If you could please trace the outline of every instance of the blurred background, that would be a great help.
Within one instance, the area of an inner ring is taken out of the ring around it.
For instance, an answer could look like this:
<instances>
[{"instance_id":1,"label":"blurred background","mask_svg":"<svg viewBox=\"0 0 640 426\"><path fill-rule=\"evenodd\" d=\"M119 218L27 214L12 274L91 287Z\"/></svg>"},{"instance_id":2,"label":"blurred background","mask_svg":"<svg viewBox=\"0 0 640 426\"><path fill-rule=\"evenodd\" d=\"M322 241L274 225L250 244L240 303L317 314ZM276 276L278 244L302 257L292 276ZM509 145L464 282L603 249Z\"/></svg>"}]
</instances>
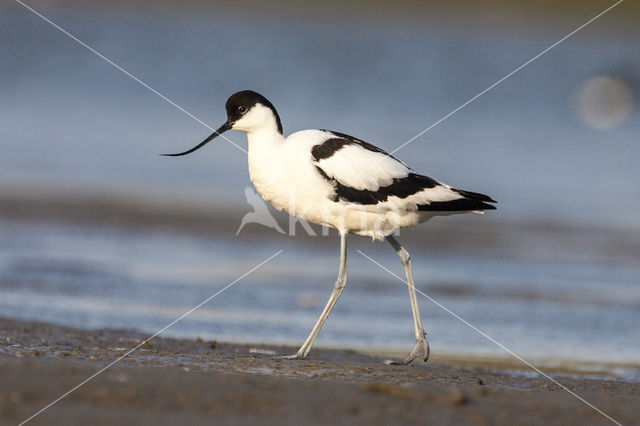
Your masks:
<instances>
[{"instance_id":1,"label":"blurred background","mask_svg":"<svg viewBox=\"0 0 640 426\"><path fill-rule=\"evenodd\" d=\"M233 341L300 344L310 330L332 288L338 265L337 236L309 237L299 225L293 237L251 223L236 237L242 215L251 211L243 192L249 183L246 154L222 139L193 155L178 159L157 156L190 148L210 134L210 130L155 95L15 1L6 0L0 10L0 315L84 327L134 328L152 333L280 249L282 254L167 331L166 335ZM540 359L598 360L614 363L621 375L640 362L640 113L640 73L638 5L626 1L395 154L418 171L458 187L488 194L499 201L498 210L482 216L439 218L399 236L412 254L417 287L514 351ZM237 90L254 89L273 101L282 118L285 134L308 128L326 128L351 134L391 151L614 3L606 1L524 2L329 2L302 4L285 0L272 2L136 1L92 2L32 0L27 4L214 128L225 122L224 101ZM388 245L351 237L350 284L319 336L318 345L396 351L410 350L413 332L409 302L404 285L355 252L357 247L400 275L403 269ZM499 348L423 297L421 312L434 354L504 355ZM245 134L228 133L232 141L246 148ZM288 229L288 216L274 214L282 227Z\"/></svg>"}]
</instances>

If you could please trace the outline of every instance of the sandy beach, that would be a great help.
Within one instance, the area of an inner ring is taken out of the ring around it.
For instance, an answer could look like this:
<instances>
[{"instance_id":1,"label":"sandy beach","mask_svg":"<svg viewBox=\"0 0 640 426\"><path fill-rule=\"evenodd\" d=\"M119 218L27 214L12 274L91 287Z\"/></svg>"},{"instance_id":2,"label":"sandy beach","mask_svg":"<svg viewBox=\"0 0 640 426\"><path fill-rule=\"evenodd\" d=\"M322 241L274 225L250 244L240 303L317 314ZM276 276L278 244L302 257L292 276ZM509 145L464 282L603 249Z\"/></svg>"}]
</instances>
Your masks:
<instances>
[{"instance_id":1,"label":"sandy beach","mask_svg":"<svg viewBox=\"0 0 640 426\"><path fill-rule=\"evenodd\" d=\"M295 348L230 344L213 341L172 339L156 337L33 419L30 424L252 424L552 424L612 424L610 420L548 380L535 375L511 374L481 365L456 366L443 360L406 366L385 365L383 358L342 350L315 350L307 361L283 361L278 356L292 352ZM88 331L42 323L19 321L2 318L0 325L0 424L18 424L140 343L144 336L136 331L108 330ZM638 424L636 407L640 401L640 384L614 380L558 376L563 384L622 424Z\"/></svg>"}]
</instances>

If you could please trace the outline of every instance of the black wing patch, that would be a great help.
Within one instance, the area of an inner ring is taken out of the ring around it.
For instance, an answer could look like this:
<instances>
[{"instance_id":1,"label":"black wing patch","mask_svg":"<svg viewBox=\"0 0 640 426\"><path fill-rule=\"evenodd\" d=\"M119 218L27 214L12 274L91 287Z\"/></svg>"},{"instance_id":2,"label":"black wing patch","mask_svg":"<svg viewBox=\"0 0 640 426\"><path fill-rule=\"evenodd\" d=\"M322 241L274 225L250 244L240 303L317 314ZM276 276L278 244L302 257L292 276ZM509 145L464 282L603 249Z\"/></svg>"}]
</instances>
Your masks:
<instances>
[{"instance_id":1,"label":"black wing patch","mask_svg":"<svg viewBox=\"0 0 640 426\"><path fill-rule=\"evenodd\" d=\"M329 158L345 146L350 145L358 145L367 150L380 153L399 161L383 150L369 143L349 135L338 132L321 129L319 130L327 132L335 136L334 138L330 138L317 145L313 146L311 153L315 161L319 161L323 159Z\"/></svg>"},{"instance_id":2,"label":"black wing patch","mask_svg":"<svg viewBox=\"0 0 640 426\"><path fill-rule=\"evenodd\" d=\"M404 198L417 193L426 188L432 188L440 184L433 179L410 172L406 177L393 179L392 183L375 191L358 189L345 185L334 178L329 177L317 164L316 168L321 175L334 186L335 190L332 201L341 201L367 205L375 204L386 201L391 196ZM332 157L339 150L348 145L357 145L367 150L388 156L404 165L403 163L376 146L364 141L343 133L321 129L321 130L336 136L312 147L311 153L315 162Z\"/></svg>"},{"instance_id":3,"label":"black wing patch","mask_svg":"<svg viewBox=\"0 0 640 426\"><path fill-rule=\"evenodd\" d=\"M368 150L383 153L378 148L368 143L364 145L351 140L340 138L331 138L326 140L320 144L313 146L311 153L315 161L318 161L332 157L334 154L345 146L353 144L357 144Z\"/></svg>"},{"instance_id":4,"label":"black wing patch","mask_svg":"<svg viewBox=\"0 0 640 426\"><path fill-rule=\"evenodd\" d=\"M387 201L389 197L393 196L403 199L415 194L425 189L430 189L442 185L430 177L410 172L406 177L393 179L392 183L375 191L357 189L343 184L334 178L329 177L322 168L316 165L317 172L334 186L334 193L331 200L335 202L341 201L365 205L372 205ZM497 208L487 203L497 202L487 195L468 191L452 188L450 189L463 197L454 200L433 202L418 205L418 211L432 211L437 212L460 211L493 210ZM320 129L336 136L312 147L311 154L315 162L329 158L345 146L354 144L373 152L377 152L386 155L403 164L403 163L376 146L346 134Z\"/></svg>"},{"instance_id":5,"label":"black wing patch","mask_svg":"<svg viewBox=\"0 0 640 426\"><path fill-rule=\"evenodd\" d=\"M447 212L458 211L472 211L493 210L497 207L486 203L498 203L490 197L484 194L459 189L451 187L451 190L463 196L463 198L448 201L432 202L428 204L418 205L418 210L421 211Z\"/></svg>"},{"instance_id":6,"label":"black wing patch","mask_svg":"<svg viewBox=\"0 0 640 426\"><path fill-rule=\"evenodd\" d=\"M496 207L487 203L473 199L464 198L456 199L455 200L438 202L432 202L428 204L424 204L418 205L418 211L448 212L459 211L471 211L494 210L496 209Z\"/></svg>"},{"instance_id":7,"label":"black wing patch","mask_svg":"<svg viewBox=\"0 0 640 426\"><path fill-rule=\"evenodd\" d=\"M322 176L334 185L335 190L332 201L336 202L341 201L367 205L375 204L386 201L391 196L395 196L401 198L405 198L417 193L424 189L433 188L441 184L431 178L413 173L409 173L408 177L400 178L395 178L391 184L387 186L381 187L376 191L358 189L342 184L338 180L330 178L319 166L315 167Z\"/></svg>"},{"instance_id":8,"label":"black wing patch","mask_svg":"<svg viewBox=\"0 0 640 426\"><path fill-rule=\"evenodd\" d=\"M454 191L466 198L480 201L493 203L497 203L498 202L494 200L490 197L484 194L468 191L455 188L450 188Z\"/></svg>"}]
</instances>

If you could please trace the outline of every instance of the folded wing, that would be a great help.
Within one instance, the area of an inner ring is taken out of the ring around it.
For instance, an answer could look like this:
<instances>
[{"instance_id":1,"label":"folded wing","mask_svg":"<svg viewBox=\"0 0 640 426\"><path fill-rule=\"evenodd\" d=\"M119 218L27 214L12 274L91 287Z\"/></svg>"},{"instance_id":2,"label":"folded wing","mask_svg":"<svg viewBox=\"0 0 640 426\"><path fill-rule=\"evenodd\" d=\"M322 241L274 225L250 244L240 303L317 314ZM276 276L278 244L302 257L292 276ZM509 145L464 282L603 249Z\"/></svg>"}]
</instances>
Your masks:
<instances>
[{"instance_id":1,"label":"folded wing","mask_svg":"<svg viewBox=\"0 0 640 426\"><path fill-rule=\"evenodd\" d=\"M376 210L398 209L429 212L481 211L496 208L488 203L496 202L486 195L454 188L428 177L416 173L405 164L382 150L366 142L341 133L326 131L327 139L312 148L312 158L317 171L334 186L333 201L337 202L358 204Z\"/></svg>"}]
</instances>

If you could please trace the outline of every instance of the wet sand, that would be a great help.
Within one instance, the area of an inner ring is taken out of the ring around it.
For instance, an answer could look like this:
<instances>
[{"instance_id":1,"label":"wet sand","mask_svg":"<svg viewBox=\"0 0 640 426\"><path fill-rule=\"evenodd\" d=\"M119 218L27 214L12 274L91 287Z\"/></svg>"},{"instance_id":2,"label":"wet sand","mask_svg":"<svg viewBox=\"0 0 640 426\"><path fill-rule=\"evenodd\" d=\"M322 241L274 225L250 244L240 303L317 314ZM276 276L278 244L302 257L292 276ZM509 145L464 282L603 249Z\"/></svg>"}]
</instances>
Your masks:
<instances>
[{"instance_id":1,"label":"wet sand","mask_svg":"<svg viewBox=\"0 0 640 426\"><path fill-rule=\"evenodd\" d=\"M442 359L405 366L386 365L383 358L342 350L315 350L308 361L283 361L277 356L293 352L294 348L232 344L200 340L184 340L156 337L32 420L29 424L121 424L395 424L613 424L610 420L546 379L498 372L483 365L454 365ZM106 330L88 331L53 325L0 318L0 424L18 424L141 342L145 336L137 331ZM640 384L620 381L561 377L562 383L623 424L638 424L637 407L640 402Z\"/></svg>"}]
</instances>

